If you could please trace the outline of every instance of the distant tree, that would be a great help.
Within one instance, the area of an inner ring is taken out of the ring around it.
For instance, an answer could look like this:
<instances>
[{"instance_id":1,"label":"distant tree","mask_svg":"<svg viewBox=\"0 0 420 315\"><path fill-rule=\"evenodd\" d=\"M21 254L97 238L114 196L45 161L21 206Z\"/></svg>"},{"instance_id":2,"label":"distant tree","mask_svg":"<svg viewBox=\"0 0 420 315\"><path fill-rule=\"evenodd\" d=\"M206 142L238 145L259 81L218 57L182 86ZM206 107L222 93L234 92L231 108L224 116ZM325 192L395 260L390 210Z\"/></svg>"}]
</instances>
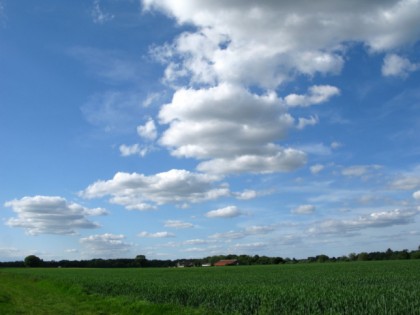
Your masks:
<instances>
[{"instance_id":1,"label":"distant tree","mask_svg":"<svg viewBox=\"0 0 420 315\"><path fill-rule=\"evenodd\" d=\"M410 259L410 256L407 249L405 249L402 251L397 252L396 258L399 259Z\"/></svg>"},{"instance_id":2,"label":"distant tree","mask_svg":"<svg viewBox=\"0 0 420 315\"><path fill-rule=\"evenodd\" d=\"M238 260L241 266L242 265L250 265L251 263L251 257L248 255L240 255L239 257L238 255Z\"/></svg>"},{"instance_id":3,"label":"distant tree","mask_svg":"<svg viewBox=\"0 0 420 315\"><path fill-rule=\"evenodd\" d=\"M412 251L410 254L410 258L413 259L420 259L420 249L416 251Z\"/></svg>"},{"instance_id":4,"label":"distant tree","mask_svg":"<svg viewBox=\"0 0 420 315\"><path fill-rule=\"evenodd\" d=\"M281 257L274 257L272 261L274 265L275 264L284 264L285 262L285 260Z\"/></svg>"},{"instance_id":5,"label":"distant tree","mask_svg":"<svg viewBox=\"0 0 420 315\"><path fill-rule=\"evenodd\" d=\"M365 261L369 260L369 256L367 252L361 252L363 253L359 253L357 256L357 260L361 261Z\"/></svg>"},{"instance_id":6,"label":"distant tree","mask_svg":"<svg viewBox=\"0 0 420 315\"><path fill-rule=\"evenodd\" d=\"M259 255L254 255L251 260L252 265L253 264L257 264L259 263L259 259L260 259Z\"/></svg>"},{"instance_id":7,"label":"distant tree","mask_svg":"<svg viewBox=\"0 0 420 315\"><path fill-rule=\"evenodd\" d=\"M386 259L391 259L393 258L393 254L394 254L391 248L388 248L386 252L385 253Z\"/></svg>"},{"instance_id":8,"label":"distant tree","mask_svg":"<svg viewBox=\"0 0 420 315\"><path fill-rule=\"evenodd\" d=\"M354 261L357 260L357 256L356 253L350 253L348 256L348 257L350 261Z\"/></svg>"},{"instance_id":9,"label":"distant tree","mask_svg":"<svg viewBox=\"0 0 420 315\"><path fill-rule=\"evenodd\" d=\"M24 263L26 267L40 267L42 265L43 261L38 257L34 255L30 255L26 257L25 256Z\"/></svg>"},{"instance_id":10,"label":"distant tree","mask_svg":"<svg viewBox=\"0 0 420 315\"><path fill-rule=\"evenodd\" d=\"M260 265L267 265L272 264L272 259L270 257L264 256L260 256L256 263Z\"/></svg>"},{"instance_id":11,"label":"distant tree","mask_svg":"<svg viewBox=\"0 0 420 315\"><path fill-rule=\"evenodd\" d=\"M345 255L342 256L337 258L338 261L345 261L345 262L349 261L349 257L348 257Z\"/></svg>"},{"instance_id":12,"label":"distant tree","mask_svg":"<svg viewBox=\"0 0 420 315\"><path fill-rule=\"evenodd\" d=\"M317 262L323 263L329 261L329 257L327 255L321 254L323 255L318 255L316 258Z\"/></svg>"},{"instance_id":13,"label":"distant tree","mask_svg":"<svg viewBox=\"0 0 420 315\"><path fill-rule=\"evenodd\" d=\"M145 255L137 255L135 259L136 263L139 267L146 267L148 262Z\"/></svg>"}]
</instances>

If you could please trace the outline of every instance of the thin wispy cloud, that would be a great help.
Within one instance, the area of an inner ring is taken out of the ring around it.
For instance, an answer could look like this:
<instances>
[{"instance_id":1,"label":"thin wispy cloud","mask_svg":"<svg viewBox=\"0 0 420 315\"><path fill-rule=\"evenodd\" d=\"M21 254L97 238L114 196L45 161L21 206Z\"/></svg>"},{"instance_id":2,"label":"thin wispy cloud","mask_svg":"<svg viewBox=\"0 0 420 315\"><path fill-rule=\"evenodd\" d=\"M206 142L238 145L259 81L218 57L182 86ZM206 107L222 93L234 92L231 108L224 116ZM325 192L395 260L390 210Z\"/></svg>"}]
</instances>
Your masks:
<instances>
[{"instance_id":1,"label":"thin wispy cloud","mask_svg":"<svg viewBox=\"0 0 420 315\"><path fill-rule=\"evenodd\" d=\"M173 233L167 232L165 231L152 233L144 231L138 234L139 237L148 238L170 238L175 237L175 234Z\"/></svg>"},{"instance_id":2,"label":"thin wispy cloud","mask_svg":"<svg viewBox=\"0 0 420 315\"><path fill-rule=\"evenodd\" d=\"M91 15L94 23L98 24L102 24L110 21L114 19L114 15L104 12L101 6L101 0L94 0L93 2L93 6L91 11Z\"/></svg>"},{"instance_id":3,"label":"thin wispy cloud","mask_svg":"<svg viewBox=\"0 0 420 315\"><path fill-rule=\"evenodd\" d=\"M164 226L167 227L179 229L193 228L194 226L192 223L186 222L179 220L166 220Z\"/></svg>"},{"instance_id":4,"label":"thin wispy cloud","mask_svg":"<svg viewBox=\"0 0 420 315\"><path fill-rule=\"evenodd\" d=\"M3 28L6 24L7 18L5 6L3 1L0 1L0 26L3 26Z\"/></svg>"},{"instance_id":5,"label":"thin wispy cloud","mask_svg":"<svg viewBox=\"0 0 420 315\"><path fill-rule=\"evenodd\" d=\"M308 204L304 204L306 205L301 205L293 209L292 212L294 214L301 214L299 215L306 214L311 214L315 212L316 207L314 205Z\"/></svg>"},{"instance_id":6,"label":"thin wispy cloud","mask_svg":"<svg viewBox=\"0 0 420 315\"><path fill-rule=\"evenodd\" d=\"M103 234L99 234L87 236L80 239L80 242L83 247L90 252L88 255L97 255L97 257L103 257L116 258L120 257L130 251L132 245L125 241L126 237L121 234L118 235L107 233Z\"/></svg>"}]
</instances>

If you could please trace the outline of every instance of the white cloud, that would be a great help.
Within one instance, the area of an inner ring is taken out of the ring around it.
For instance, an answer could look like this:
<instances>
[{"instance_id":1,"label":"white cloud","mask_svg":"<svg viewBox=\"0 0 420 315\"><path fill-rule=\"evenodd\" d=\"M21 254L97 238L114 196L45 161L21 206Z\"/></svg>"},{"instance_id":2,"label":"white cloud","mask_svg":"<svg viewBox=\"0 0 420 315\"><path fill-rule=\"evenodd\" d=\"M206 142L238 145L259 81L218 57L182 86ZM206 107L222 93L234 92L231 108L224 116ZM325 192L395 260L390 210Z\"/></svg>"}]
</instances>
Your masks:
<instances>
[{"instance_id":1,"label":"white cloud","mask_svg":"<svg viewBox=\"0 0 420 315\"><path fill-rule=\"evenodd\" d=\"M306 153L310 153L311 154L324 156L329 155L332 153L331 148L322 143L308 143L310 144L300 145L297 147L300 151L301 150Z\"/></svg>"},{"instance_id":2,"label":"white cloud","mask_svg":"<svg viewBox=\"0 0 420 315\"><path fill-rule=\"evenodd\" d=\"M416 64L412 63L406 58L401 57L395 54L389 54L385 56L384 61L382 68L382 74L385 76L395 76L406 77L411 72L417 71L420 67L420 64Z\"/></svg>"},{"instance_id":3,"label":"white cloud","mask_svg":"<svg viewBox=\"0 0 420 315\"><path fill-rule=\"evenodd\" d=\"M98 24L102 24L106 22L110 21L114 19L114 15L107 13L103 12L103 11L100 4L100 0L94 0L93 3L93 7L91 13L92 18L94 23Z\"/></svg>"},{"instance_id":4,"label":"white cloud","mask_svg":"<svg viewBox=\"0 0 420 315\"><path fill-rule=\"evenodd\" d=\"M337 220L332 219L317 223L309 229L309 233L320 234L340 234L349 233L368 228L373 228L386 227L396 225L405 225L414 222L414 218L420 213L420 209L414 210L404 210L396 209L391 211L373 212L367 215L359 217L355 219Z\"/></svg>"},{"instance_id":5,"label":"white cloud","mask_svg":"<svg viewBox=\"0 0 420 315\"><path fill-rule=\"evenodd\" d=\"M217 233L210 236L208 237L211 239L225 239L229 240L234 239L241 239L249 236L256 235L264 235L269 233L275 230L275 227L271 225L256 225L252 226L249 226L239 231L230 231L222 233Z\"/></svg>"},{"instance_id":6,"label":"white cloud","mask_svg":"<svg viewBox=\"0 0 420 315\"><path fill-rule=\"evenodd\" d=\"M80 239L80 243L85 246L88 250L88 255L93 257L95 256L103 258L108 258L106 257L114 258L119 257L124 254L130 251L132 245L124 241L125 237L124 235L118 235L107 233L105 234L97 235L93 235L86 237Z\"/></svg>"},{"instance_id":7,"label":"white cloud","mask_svg":"<svg viewBox=\"0 0 420 315\"><path fill-rule=\"evenodd\" d=\"M337 149L343 146L342 145L340 142L335 141L330 144L330 145L332 149Z\"/></svg>"},{"instance_id":8,"label":"white cloud","mask_svg":"<svg viewBox=\"0 0 420 315\"><path fill-rule=\"evenodd\" d=\"M165 80L174 86L176 90L170 103L163 106L159 114L159 123L168 126L159 140L160 144L170 150L173 156L200 159L197 170L213 174L269 173L295 170L306 163L306 154L295 148L285 148L279 145L296 120L286 111L296 107L304 107L325 102L340 94L339 88L327 84L310 86L306 94L291 94L281 98L274 93L282 83L299 75L338 74L344 65L347 50L356 42L375 52L389 52L403 44L413 43L420 38L420 22L416 13L420 10L419 1L360 2L356 6L342 1L322 0L315 3L298 0L293 2L277 1L232 1L210 0L194 1L142 0L144 10L158 10L173 18L180 24L191 25L196 27L181 34L171 43L152 49L152 54L166 65ZM300 118L296 127L301 129L319 122L315 115L308 118ZM260 93L253 92L257 86Z\"/></svg>"},{"instance_id":9,"label":"white cloud","mask_svg":"<svg viewBox=\"0 0 420 315\"><path fill-rule=\"evenodd\" d=\"M291 94L285 97L285 101L288 107L295 107L299 106L306 107L311 105L323 103L328 101L332 97L340 94L340 90L336 87L328 85L317 85L309 88L309 93L306 95Z\"/></svg>"},{"instance_id":10,"label":"white cloud","mask_svg":"<svg viewBox=\"0 0 420 315\"><path fill-rule=\"evenodd\" d=\"M247 85L253 84L271 88L279 85L296 72L312 75L316 73L338 73L343 65L347 43L361 42L372 51L387 51L403 45L415 42L420 36L420 24L417 13L420 9L419 1L363 1L356 4L329 0L323 0L310 3L306 1L261 1L257 3L250 1L238 1L206 0L200 1L182 0L178 1L158 0L142 0L145 10L159 10L173 17L181 24L191 24L197 27L196 31L183 33L170 47L171 51L169 55L182 57L180 63L170 62L168 68L177 69L174 74L189 75L193 82L211 83L216 82L234 82Z\"/></svg>"},{"instance_id":11,"label":"white cloud","mask_svg":"<svg viewBox=\"0 0 420 315\"><path fill-rule=\"evenodd\" d=\"M139 237L148 238L170 238L175 237L175 234L168 232L165 231L161 232L151 233L143 231L138 234Z\"/></svg>"},{"instance_id":12,"label":"white cloud","mask_svg":"<svg viewBox=\"0 0 420 315\"><path fill-rule=\"evenodd\" d=\"M237 199L242 200L248 200L256 198L258 196L258 192L256 191L247 189L242 192L238 193L235 194Z\"/></svg>"},{"instance_id":13,"label":"white cloud","mask_svg":"<svg viewBox=\"0 0 420 315\"><path fill-rule=\"evenodd\" d=\"M221 233L217 233L209 236L210 239L224 239L228 240L235 239L239 239L243 238L247 236L244 232L240 231L229 231L227 232Z\"/></svg>"},{"instance_id":14,"label":"white cloud","mask_svg":"<svg viewBox=\"0 0 420 315\"><path fill-rule=\"evenodd\" d=\"M125 157L133 155L138 155L142 157L143 157L151 151L153 149L150 147L143 147L138 144L129 145L121 144L119 148L121 156Z\"/></svg>"},{"instance_id":15,"label":"white cloud","mask_svg":"<svg viewBox=\"0 0 420 315\"><path fill-rule=\"evenodd\" d=\"M292 210L292 213L297 214L310 214L314 212L316 208L314 205L307 204L305 205L301 205Z\"/></svg>"},{"instance_id":16,"label":"white cloud","mask_svg":"<svg viewBox=\"0 0 420 315\"><path fill-rule=\"evenodd\" d=\"M140 150L140 146L139 144L129 145L121 144L123 145L120 145L119 149L122 156L128 156L132 155L139 154Z\"/></svg>"},{"instance_id":17,"label":"white cloud","mask_svg":"<svg viewBox=\"0 0 420 315\"><path fill-rule=\"evenodd\" d=\"M257 97L240 88L225 85L210 89L197 91L189 90L180 90L174 96L172 103L164 106L159 115L164 123L172 122L160 141L165 145L176 149L171 153L177 156L193 157L201 159L211 158L198 166L199 170L216 173L243 172L268 172L293 169L303 164L304 157L302 152L290 149L286 150L272 144L271 141L281 138L293 121L289 115L281 113L279 101L273 96ZM229 137L224 136L229 133ZM223 165L223 169L218 167Z\"/></svg>"},{"instance_id":18,"label":"white cloud","mask_svg":"<svg viewBox=\"0 0 420 315\"><path fill-rule=\"evenodd\" d=\"M208 252L208 249L204 248L194 247L190 248L186 248L181 251L189 253L194 252Z\"/></svg>"},{"instance_id":19,"label":"white cloud","mask_svg":"<svg viewBox=\"0 0 420 315\"><path fill-rule=\"evenodd\" d=\"M256 251L264 249L268 247L268 244L260 242L255 242L251 243L238 243L233 246L232 250L237 251Z\"/></svg>"},{"instance_id":20,"label":"white cloud","mask_svg":"<svg viewBox=\"0 0 420 315\"><path fill-rule=\"evenodd\" d=\"M171 102L163 106L159 114L160 123L168 126L159 140L160 144L168 148L173 156L201 159L197 167L199 171L218 174L257 173L269 173L295 170L306 163L306 153L294 148L283 148L279 144L296 120L286 110L296 107L304 107L325 102L341 93L337 87L329 85L310 86L306 94L291 94L282 99L273 93L282 83L300 74L312 76L316 74L338 74L344 65L346 52L352 43L359 42L373 52L387 52L403 44L409 44L420 38L420 22L416 13L420 10L418 1L361 2L356 5L328 0L322 0L312 4L305 1L286 2L282 1L232 1L210 0L194 1L142 0L144 10L158 10L174 18L181 24L194 25L195 29L180 34L173 42L153 49L152 54L167 65L164 79L175 84L176 91ZM300 118L296 127L301 129L319 122L315 115L308 118ZM258 86L261 91L257 96L250 87ZM181 85L187 85L189 89L176 87L177 79Z\"/></svg>"},{"instance_id":21,"label":"white cloud","mask_svg":"<svg viewBox=\"0 0 420 315\"><path fill-rule=\"evenodd\" d=\"M159 93L150 93L145 99L142 103L142 104L144 107L148 107L150 106L158 100L161 96L161 94Z\"/></svg>"},{"instance_id":22,"label":"white cloud","mask_svg":"<svg viewBox=\"0 0 420 315\"><path fill-rule=\"evenodd\" d=\"M420 200L420 191L417 191L413 193L413 198L417 200Z\"/></svg>"},{"instance_id":23,"label":"white cloud","mask_svg":"<svg viewBox=\"0 0 420 315\"><path fill-rule=\"evenodd\" d=\"M284 112L282 101L272 93L261 96L253 94L241 87L228 84L222 84L212 88L199 90L187 89L180 89L174 95L171 103L164 105L159 114L160 122L169 126L160 139L160 143L169 148L173 156L208 160L199 164L198 170L218 174L245 172L263 173L293 170L305 164L306 158L303 152L289 148L282 148L274 143L285 137L287 130L293 126L294 119L288 114Z\"/></svg>"},{"instance_id":24,"label":"white cloud","mask_svg":"<svg viewBox=\"0 0 420 315\"><path fill-rule=\"evenodd\" d=\"M183 243L183 244L188 245L204 245L209 243L209 241L208 240L200 239L190 239L192 240L188 240L184 242Z\"/></svg>"},{"instance_id":25,"label":"white cloud","mask_svg":"<svg viewBox=\"0 0 420 315\"><path fill-rule=\"evenodd\" d=\"M342 175L352 177L361 177L366 175L370 173L375 170L377 170L381 168L381 166L377 165L355 165L357 166L353 166L347 167L345 168L341 171Z\"/></svg>"},{"instance_id":26,"label":"white cloud","mask_svg":"<svg viewBox=\"0 0 420 315\"><path fill-rule=\"evenodd\" d=\"M226 207L210 211L206 213L206 216L210 218L231 218L239 216L242 214L240 210L235 206L228 206Z\"/></svg>"},{"instance_id":27,"label":"white cloud","mask_svg":"<svg viewBox=\"0 0 420 315\"><path fill-rule=\"evenodd\" d=\"M391 184L393 188L404 190L410 190L417 189L420 185L420 176L416 175L406 175L408 176L403 176L394 180Z\"/></svg>"},{"instance_id":28,"label":"white cloud","mask_svg":"<svg viewBox=\"0 0 420 315\"><path fill-rule=\"evenodd\" d=\"M289 148L285 149L273 146L272 148L278 152L271 156L245 155L231 159L221 158L200 163L196 168L200 171L216 174L243 173L260 173L287 172L292 171L304 165L307 159L305 153L299 150Z\"/></svg>"},{"instance_id":29,"label":"white cloud","mask_svg":"<svg viewBox=\"0 0 420 315\"><path fill-rule=\"evenodd\" d=\"M416 190L420 189L420 166L418 165L411 169L400 174L398 174L390 184L392 188L398 189L401 190Z\"/></svg>"},{"instance_id":30,"label":"white cloud","mask_svg":"<svg viewBox=\"0 0 420 315\"><path fill-rule=\"evenodd\" d=\"M323 170L324 170L325 166L321 164L315 164L310 167L310 170L312 174L317 174Z\"/></svg>"},{"instance_id":31,"label":"white cloud","mask_svg":"<svg viewBox=\"0 0 420 315\"><path fill-rule=\"evenodd\" d=\"M101 208L89 209L75 203L68 202L64 198L56 196L33 196L23 198L18 200L16 199L5 203L5 207L11 207L18 217L14 218L10 218L6 224L12 227L23 227L29 235L48 234L75 234L76 230L83 229L99 228L99 224L92 222L85 217L89 216L102 215L107 214L106 210Z\"/></svg>"},{"instance_id":32,"label":"white cloud","mask_svg":"<svg viewBox=\"0 0 420 315\"><path fill-rule=\"evenodd\" d=\"M297 129L301 130L305 128L307 126L312 126L318 124L319 120L320 119L316 116L312 116L309 118L300 118L298 119L298 123L296 127Z\"/></svg>"},{"instance_id":33,"label":"white cloud","mask_svg":"<svg viewBox=\"0 0 420 315\"><path fill-rule=\"evenodd\" d=\"M97 216L108 215L109 213L106 209L102 208L91 208L93 209L87 208L82 208L84 209L84 213L89 216Z\"/></svg>"},{"instance_id":34,"label":"white cloud","mask_svg":"<svg viewBox=\"0 0 420 315\"><path fill-rule=\"evenodd\" d=\"M166 222L165 220L164 226L167 227L179 229L191 228L195 226L191 223L178 220L167 220Z\"/></svg>"},{"instance_id":35,"label":"white cloud","mask_svg":"<svg viewBox=\"0 0 420 315\"><path fill-rule=\"evenodd\" d=\"M251 226L249 226L244 229L244 233L247 235L261 235L266 234L270 232L275 230L274 226L268 225L269 226L253 225Z\"/></svg>"},{"instance_id":36,"label":"white cloud","mask_svg":"<svg viewBox=\"0 0 420 315\"><path fill-rule=\"evenodd\" d=\"M287 235L283 235L275 239L276 243L276 244L287 245L295 245L301 242L302 241L301 236L302 235L285 234Z\"/></svg>"},{"instance_id":37,"label":"white cloud","mask_svg":"<svg viewBox=\"0 0 420 315\"><path fill-rule=\"evenodd\" d=\"M173 169L169 171L147 176L142 174L134 173L130 174L121 172L115 174L114 178L106 181L100 180L86 188L80 195L86 198L98 198L110 195L112 203L123 205L130 210L146 210L162 204L173 203L181 204L186 203L193 203L216 199L222 197L231 195L229 188L224 185L215 186L215 184L220 178L217 176L198 173L194 173L184 170Z\"/></svg>"},{"instance_id":38,"label":"white cloud","mask_svg":"<svg viewBox=\"0 0 420 315\"><path fill-rule=\"evenodd\" d=\"M362 4L352 7L327 1L308 7L308 3L261 2L257 4L235 2L228 4L217 1L217 5L203 0L199 6L189 1L182 1L182 5L174 5L166 1L144 1L145 9L158 9L176 18L179 23L191 23L197 26L197 31L185 33L163 49L168 64L190 79L192 89L178 89L171 104L164 107L160 113L161 123L170 125L161 139L161 143L169 148L174 156L191 157L204 160L197 168L202 171L228 174L245 172L262 173L276 172L280 170L293 170L293 167L273 168L265 162L279 154L267 151L284 138L285 133L290 127L290 119L283 126L283 132L276 132L271 117L287 117L286 108L324 103L341 93L337 87L328 84L311 86L306 93L288 95L283 98L273 98L278 110L275 114L256 105L259 113L271 113L268 117L264 116L258 123L264 121L268 127L264 136L260 131L260 125L242 123L244 116L236 112L236 104L252 117L261 117L256 111L242 105L244 101L256 103L267 102L267 95L286 79L290 79L298 72L312 75L316 73L338 73L344 63L348 43L361 42L372 51L390 51L402 43L411 43L419 38L420 32L412 30L408 23L419 23L411 11L419 7L418 3L410 2ZM300 118L296 127L301 129L319 122L315 115L308 118ZM232 141L227 141L226 148L220 148L217 141L222 133L232 135ZM240 165L244 158L260 161L253 168L247 164ZM253 94L248 87L254 85L261 87L263 92L258 95ZM223 114L231 124L219 119L220 108L224 109ZM203 84L214 87L197 89ZM237 139L246 134L249 140ZM405 22L398 19L404 16Z\"/></svg>"},{"instance_id":39,"label":"white cloud","mask_svg":"<svg viewBox=\"0 0 420 315\"><path fill-rule=\"evenodd\" d=\"M137 131L139 136L147 140L154 141L157 137L157 133L156 126L153 120L154 119L149 119L146 123L145 125L141 125L137 127Z\"/></svg>"}]
</instances>

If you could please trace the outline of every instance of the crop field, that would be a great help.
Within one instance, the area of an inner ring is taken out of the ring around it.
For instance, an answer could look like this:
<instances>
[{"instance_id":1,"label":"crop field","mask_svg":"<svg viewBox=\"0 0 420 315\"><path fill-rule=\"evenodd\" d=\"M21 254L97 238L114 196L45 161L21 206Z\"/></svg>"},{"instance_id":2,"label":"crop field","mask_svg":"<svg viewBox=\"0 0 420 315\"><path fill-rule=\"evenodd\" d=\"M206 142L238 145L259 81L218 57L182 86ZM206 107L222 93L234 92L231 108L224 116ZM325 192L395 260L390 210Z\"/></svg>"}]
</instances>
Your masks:
<instances>
[{"instance_id":1,"label":"crop field","mask_svg":"<svg viewBox=\"0 0 420 315\"><path fill-rule=\"evenodd\" d=\"M415 260L399 261L331 263L294 264L286 265L191 268L177 269L173 268L115 269L39 269L35 268L17 269L0 269L0 277L10 274L39 281L46 281L62 288L77 288L87 295L108 299L122 298L127 305L144 301L158 305L168 305L195 310L194 314L420 314L420 260ZM99 314L107 314L103 310Z\"/></svg>"}]
</instances>

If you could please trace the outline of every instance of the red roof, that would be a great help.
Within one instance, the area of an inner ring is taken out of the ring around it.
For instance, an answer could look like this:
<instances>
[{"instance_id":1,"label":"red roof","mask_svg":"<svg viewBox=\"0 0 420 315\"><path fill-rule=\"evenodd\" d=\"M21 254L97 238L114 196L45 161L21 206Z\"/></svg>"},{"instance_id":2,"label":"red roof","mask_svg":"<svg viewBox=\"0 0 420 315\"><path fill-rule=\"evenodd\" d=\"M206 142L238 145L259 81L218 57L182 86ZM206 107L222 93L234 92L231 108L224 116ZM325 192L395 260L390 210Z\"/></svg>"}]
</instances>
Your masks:
<instances>
[{"instance_id":1,"label":"red roof","mask_svg":"<svg viewBox=\"0 0 420 315\"><path fill-rule=\"evenodd\" d=\"M238 261L236 260L221 260L217 262L213 265L216 266L226 266L237 265L238 263Z\"/></svg>"}]
</instances>

